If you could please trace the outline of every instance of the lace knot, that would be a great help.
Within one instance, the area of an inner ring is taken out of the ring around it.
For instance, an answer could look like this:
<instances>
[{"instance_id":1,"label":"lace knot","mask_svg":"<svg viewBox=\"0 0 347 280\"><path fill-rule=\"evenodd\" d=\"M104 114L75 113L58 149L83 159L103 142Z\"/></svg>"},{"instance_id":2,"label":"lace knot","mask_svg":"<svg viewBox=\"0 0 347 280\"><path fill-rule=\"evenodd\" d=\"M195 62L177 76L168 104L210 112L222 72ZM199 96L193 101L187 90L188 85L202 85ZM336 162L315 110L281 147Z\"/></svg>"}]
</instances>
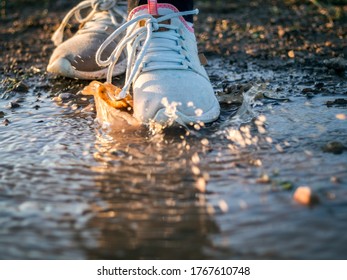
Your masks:
<instances>
[{"instance_id":1,"label":"lace knot","mask_svg":"<svg viewBox=\"0 0 347 280\"><path fill-rule=\"evenodd\" d=\"M151 18L147 20L146 24L147 26L150 25L152 26L152 30L155 31L159 30L160 26L159 28L159 23L157 19L153 17L151 17Z\"/></svg>"}]
</instances>

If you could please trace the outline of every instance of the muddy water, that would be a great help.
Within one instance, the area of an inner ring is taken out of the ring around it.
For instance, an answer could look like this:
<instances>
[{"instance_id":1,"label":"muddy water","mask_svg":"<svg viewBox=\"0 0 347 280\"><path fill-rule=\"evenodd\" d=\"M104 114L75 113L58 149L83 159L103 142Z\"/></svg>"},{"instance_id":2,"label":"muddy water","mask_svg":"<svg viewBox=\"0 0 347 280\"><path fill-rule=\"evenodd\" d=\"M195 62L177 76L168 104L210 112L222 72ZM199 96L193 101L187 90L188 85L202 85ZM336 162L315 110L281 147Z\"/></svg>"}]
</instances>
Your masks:
<instances>
[{"instance_id":1,"label":"muddy water","mask_svg":"<svg viewBox=\"0 0 347 280\"><path fill-rule=\"evenodd\" d=\"M347 122L336 117L347 112L344 106L326 106L326 102L345 97L347 85L345 78L335 78L332 84L330 74L320 73L318 81L314 72L306 70L273 70L251 64L240 70L221 59L213 59L208 70L222 103L222 115L218 121L200 130L173 129L154 134L146 128L141 129L104 133L94 121L95 114L84 109L90 102L80 98L71 97L61 103L52 101L52 95L37 87L41 81L32 76L29 81L31 88L27 94L1 94L0 107L11 123L0 126L0 258L5 259L212 259L298 259L347 258L347 201L347 153L335 154L323 147L334 141L346 146ZM311 186L321 201L313 206L302 206L292 200L293 189L301 185ZM6 108L9 102L19 98L19 108Z\"/></svg>"}]
</instances>

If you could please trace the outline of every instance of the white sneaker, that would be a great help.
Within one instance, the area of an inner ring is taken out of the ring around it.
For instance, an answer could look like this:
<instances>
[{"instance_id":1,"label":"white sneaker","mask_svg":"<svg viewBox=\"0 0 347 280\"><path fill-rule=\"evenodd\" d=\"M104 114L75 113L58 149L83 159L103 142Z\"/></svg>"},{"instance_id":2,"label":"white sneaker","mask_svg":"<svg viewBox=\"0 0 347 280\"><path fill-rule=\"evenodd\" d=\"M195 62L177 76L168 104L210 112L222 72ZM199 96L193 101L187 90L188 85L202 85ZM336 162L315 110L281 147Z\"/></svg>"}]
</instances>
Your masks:
<instances>
[{"instance_id":1,"label":"white sneaker","mask_svg":"<svg viewBox=\"0 0 347 280\"><path fill-rule=\"evenodd\" d=\"M128 60L125 84L119 98L125 97L129 92L131 85L133 90L134 106L134 116L141 122L147 124L153 121L161 123L167 123L173 120L181 124L206 123L216 120L220 113L220 107L207 74L199 60L195 35L191 24L184 20L183 15L198 14L197 10L184 12L180 12L173 6L169 4L153 4L152 0L152 5L143 5L136 8L129 14L128 22L121 27L105 41L97 52L96 62L102 66L109 66L108 82L112 80L113 65L117 62L121 52L126 46L128 54ZM122 33L127 28L127 33L107 60L102 60L100 56L113 40Z\"/></svg>"},{"instance_id":2,"label":"white sneaker","mask_svg":"<svg viewBox=\"0 0 347 280\"><path fill-rule=\"evenodd\" d=\"M47 71L60 75L73 78L88 79L102 79L106 77L107 72L107 68L101 67L95 62L95 55L97 50L110 34L126 21L127 15L127 2L122 2L114 0L87 0L82 2L75 7L66 15L61 24L52 37L53 41L57 47L54 51L47 67ZM80 23L81 28L74 36L63 42L64 31L65 27L72 16L75 16L76 20ZM126 68L126 56L123 54L120 59L112 74L114 76L124 73ZM120 40L114 40L105 51L105 56L110 55ZM82 18L81 14L86 8L92 11L86 16Z\"/></svg>"}]
</instances>

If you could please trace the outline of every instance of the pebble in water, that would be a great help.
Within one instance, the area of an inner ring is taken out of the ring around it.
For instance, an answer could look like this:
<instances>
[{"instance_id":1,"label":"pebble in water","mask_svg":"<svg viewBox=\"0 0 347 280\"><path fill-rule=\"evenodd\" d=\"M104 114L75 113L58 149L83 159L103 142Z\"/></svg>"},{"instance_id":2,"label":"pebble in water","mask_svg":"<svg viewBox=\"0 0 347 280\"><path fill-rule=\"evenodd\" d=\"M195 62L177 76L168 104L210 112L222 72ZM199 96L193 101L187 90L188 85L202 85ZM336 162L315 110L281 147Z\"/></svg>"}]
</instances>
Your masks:
<instances>
[{"instance_id":1,"label":"pebble in water","mask_svg":"<svg viewBox=\"0 0 347 280\"><path fill-rule=\"evenodd\" d=\"M345 114L341 113L342 114L337 114L336 117L337 119L342 120L347 120L347 116Z\"/></svg>"},{"instance_id":2,"label":"pebble in water","mask_svg":"<svg viewBox=\"0 0 347 280\"><path fill-rule=\"evenodd\" d=\"M3 122L4 125L7 126L9 125L10 121L7 119L6 118Z\"/></svg>"},{"instance_id":3,"label":"pebble in water","mask_svg":"<svg viewBox=\"0 0 347 280\"><path fill-rule=\"evenodd\" d=\"M337 154L341 154L347 149L341 142L335 141L333 141L328 143L322 147L323 152Z\"/></svg>"},{"instance_id":4,"label":"pebble in water","mask_svg":"<svg viewBox=\"0 0 347 280\"><path fill-rule=\"evenodd\" d=\"M20 104L19 103L15 101L11 101L7 106L8 110L9 109L19 108L20 106Z\"/></svg>"},{"instance_id":5,"label":"pebble in water","mask_svg":"<svg viewBox=\"0 0 347 280\"><path fill-rule=\"evenodd\" d=\"M202 177L201 177L197 180L196 185L197 186L195 186L198 191L202 193L205 193L206 191L206 180Z\"/></svg>"},{"instance_id":6,"label":"pebble in water","mask_svg":"<svg viewBox=\"0 0 347 280\"><path fill-rule=\"evenodd\" d=\"M229 208L229 207L226 201L224 200L220 200L219 203L219 207L223 213L224 213L228 212Z\"/></svg>"},{"instance_id":7,"label":"pebble in water","mask_svg":"<svg viewBox=\"0 0 347 280\"><path fill-rule=\"evenodd\" d=\"M64 93L59 94L59 96L58 96L61 100L65 101L71 99L72 95L71 93L66 92Z\"/></svg>"},{"instance_id":8,"label":"pebble in water","mask_svg":"<svg viewBox=\"0 0 347 280\"><path fill-rule=\"evenodd\" d=\"M306 186L299 186L294 193L293 198L296 201L301 204L306 205L311 205L319 202L318 196L314 193L310 187Z\"/></svg>"},{"instance_id":9,"label":"pebble in water","mask_svg":"<svg viewBox=\"0 0 347 280\"><path fill-rule=\"evenodd\" d=\"M338 57L329 59L323 61L323 63L327 68L335 70L337 73L341 73L344 72L347 67L347 60L342 58L343 57Z\"/></svg>"},{"instance_id":10,"label":"pebble in water","mask_svg":"<svg viewBox=\"0 0 347 280\"><path fill-rule=\"evenodd\" d=\"M14 87L13 90L17 92L20 92L25 93L29 91L29 86L22 81L18 82Z\"/></svg>"}]
</instances>

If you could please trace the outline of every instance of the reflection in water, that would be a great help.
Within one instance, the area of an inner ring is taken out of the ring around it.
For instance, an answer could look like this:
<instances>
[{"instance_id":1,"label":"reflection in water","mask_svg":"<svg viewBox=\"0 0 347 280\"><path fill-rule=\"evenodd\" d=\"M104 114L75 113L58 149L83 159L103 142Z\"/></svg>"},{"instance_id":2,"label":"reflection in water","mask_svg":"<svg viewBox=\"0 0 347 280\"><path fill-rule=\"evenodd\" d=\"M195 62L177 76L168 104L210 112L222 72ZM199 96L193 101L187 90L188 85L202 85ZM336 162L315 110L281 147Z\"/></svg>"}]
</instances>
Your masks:
<instances>
[{"instance_id":1,"label":"reflection in water","mask_svg":"<svg viewBox=\"0 0 347 280\"><path fill-rule=\"evenodd\" d=\"M98 150L95 154L95 158L102 164L95 168L99 174L95 179L95 186L98 192L98 198L103 201L103 205L96 216L88 223L88 228L98 229L98 243L97 248L89 248L88 253L88 258L109 258L178 259L182 258L197 259L211 258L212 253L218 255L217 249L212 246L210 235L218 233L218 227L213 220L207 206L204 195L194 188L201 176L192 172L193 162L189 159L198 152L202 152L204 146L200 144L187 149L188 142L192 145L200 139L189 139L184 146L180 138L175 135L166 134L151 136L145 131L139 131L135 134L99 135L96 145ZM174 134L181 133L184 139L185 131L174 130Z\"/></svg>"}]
</instances>

